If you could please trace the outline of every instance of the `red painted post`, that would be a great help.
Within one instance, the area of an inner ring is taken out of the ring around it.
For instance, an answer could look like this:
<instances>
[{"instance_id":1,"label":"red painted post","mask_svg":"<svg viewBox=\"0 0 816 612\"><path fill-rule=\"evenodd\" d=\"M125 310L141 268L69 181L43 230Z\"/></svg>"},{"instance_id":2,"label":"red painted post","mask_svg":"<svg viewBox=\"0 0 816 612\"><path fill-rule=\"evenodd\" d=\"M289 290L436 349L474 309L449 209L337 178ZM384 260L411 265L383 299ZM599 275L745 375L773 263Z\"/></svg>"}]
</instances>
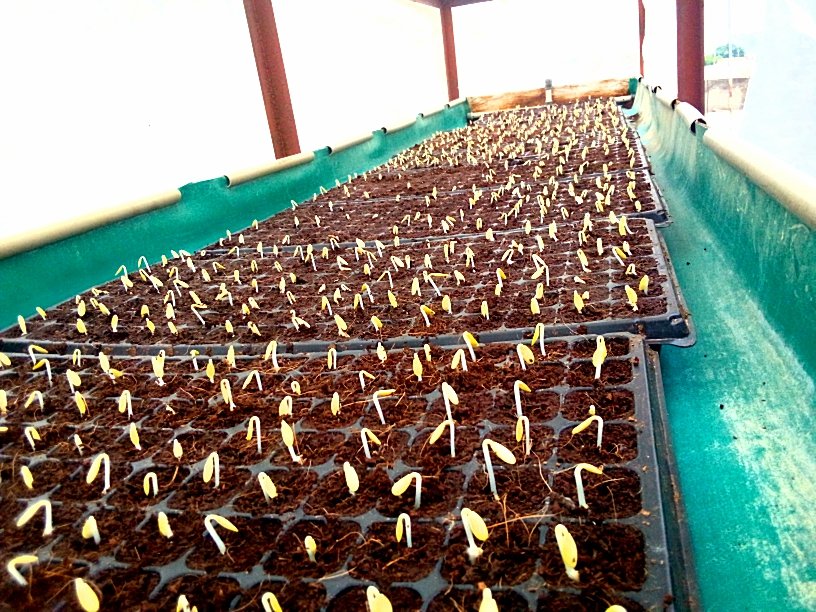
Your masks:
<instances>
[{"instance_id":1,"label":"red painted post","mask_svg":"<svg viewBox=\"0 0 816 612\"><path fill-rule=\"evenodd\" d=\"M440 11L444 51L447 81L449 100L454 100L459 98L458 74L456 63L456 56L453 26L451 10L450 6L445 5L440 7Z\"/></svg>"},{"instance_id":2,"label":"red painted post","mask_svg":"<svg viewBox=\"0 0 816 612\"><path fill-rule=\"evenodd\" d=\"M267 118L276 158L280 158L299 153L300 147L282 54L271 0L244 0L244 6L261 87Z\"/></svg>"},{"instance_id":3,"label":"red painted post","mask_svg":"<svg viewBox=\"0 0 816 612\"><path fill-rule=\"evenodd\" d=\"M704 0L677 0L677 52L678 98L682 101L690 103L701 112L705 113L704 64Z\"/></svg>"},{"instance_id":4,"label":"red painted post","mask_svg":"<svg viewBox=\"0 0 816 612\"><path fill-rule=\"evenodd\" d=\"M640 75L645 78L644 69L643 47L645 35L646 23L645 6L644 8L643 0L638 0L639 24L639 47L640 51L639 55L640 61Z\"/></svg>"}]
</instances>

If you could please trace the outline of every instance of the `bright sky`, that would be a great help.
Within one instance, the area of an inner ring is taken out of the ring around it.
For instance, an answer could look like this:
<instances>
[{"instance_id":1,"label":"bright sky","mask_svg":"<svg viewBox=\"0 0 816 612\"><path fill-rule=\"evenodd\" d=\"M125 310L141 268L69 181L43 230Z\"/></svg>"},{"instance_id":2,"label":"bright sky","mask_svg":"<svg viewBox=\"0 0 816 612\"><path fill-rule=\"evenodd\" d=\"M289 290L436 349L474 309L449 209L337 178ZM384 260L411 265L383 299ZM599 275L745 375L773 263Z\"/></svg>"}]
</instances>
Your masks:
<instances>
[{"instance_id":1,"label":"bright sky","mask_svg":"<svg viewBox=\"0 0 816 612\"><path fill-rule=\"evenodd\" d=\"M0 202L0 238L36 227L274 159L242 4L236 0L3 0L0 4L0 78L0 178L4 187ZM353 137L439 106L447 100L440 25L437 10L408 0L273 0L302 148L310 150ZM638 73L637 16L635 0L586 0L557 3L534 0L495 0L454 10L461 92L464 96L541 87L549 77L556 85L630 76ZM646 73L656 82L671 83L674 78L673 1L645 0L652 19ZM760 0L732 0L732 30L754 32L761 24ZM722 22L729 0L707 0L707 46L723 44Z\"/></svg>"}]
</instances>

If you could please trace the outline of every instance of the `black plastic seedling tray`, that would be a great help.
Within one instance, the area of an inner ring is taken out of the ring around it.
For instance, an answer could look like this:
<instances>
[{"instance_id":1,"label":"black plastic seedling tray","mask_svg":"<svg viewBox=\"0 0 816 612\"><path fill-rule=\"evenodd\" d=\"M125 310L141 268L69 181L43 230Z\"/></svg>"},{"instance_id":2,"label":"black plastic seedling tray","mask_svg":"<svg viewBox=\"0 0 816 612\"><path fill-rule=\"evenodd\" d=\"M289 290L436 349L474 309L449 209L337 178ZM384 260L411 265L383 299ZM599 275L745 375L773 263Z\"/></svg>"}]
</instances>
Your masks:
<instances>
[{"instance_id":1,"label":"black plastic seedling tray","mask_svg":"<svg viewBox=\"0 0 816 612\"><path fill-rule=\"evenodd\" d=\"M51 351L66 346L120 353L138 351L138 345L193 347L203 350L224 350L227 344L264 346L272 339L285 343L323 343L355 348L377 340L397 345L420 345L439 335L446 344L466 331L485 335L486 339L519 339L541 321L546 336L627 331L642 334L651 342L690 344L694 339L687 313L659 237L651 221L632 219L629 224L641 237L632 243L632 257L625 262L636 262L636 276L626 276L607 248L604 257L592 256L593 246L583 245L590 259L591 273L583 273L574 251L579 247L572 236L581 225L576 222L559 226L563 240L543 242L546 250L541 252L534 238L519 231L497 232L492 243L480 235L451 236L443 240L407 241L399 247L386 246L366 276L352 245L341 245L315 268L288 248L277 257L240 258L222 250L194 258L197 266L213 270L209 284L184 265L176 266L189 287L175 295L178 336L171 334L164 321L166 295L132 274L137 285L126 291L118 279L103 286L99 295L85 294L87 335L76 330L76 299L49 310L47 320L29 319L27 337L12 327L3 334L0 351L25 351L35 342ZM536 269L528 253L539 253L550 266L551 285L543 288L539 316L530 314L530 299L546 277L532 278ZM635 285L644 271L650 275L650 293L640 296L638 312L625 305L625 284ZM342 302L330 302L348 325L348 338L340 337L336 322L317 296L332 297L332 288L345 287ZM257 312L266 317L257 334L251 332L240 307L251 299L259 301ZM202 327L189 310L192 301L187 291L196 290L209 307L199 311L208 324ZM596 224L593 235L603 237L606 245L620 243L616 228L605 222ZM110 317L90 306L93 299L106 303L119 315L119 334L110 331ZM428 280L420 282L421 296L409 290L413 278L422 279L425 273L448 275L436 279L439 296ZM279 291L279 279L288 280L291 272L299 282L289 285L296 300L293 306ZM590 291L587 312L578 313L573 303L573 291ZM146 305L158 326L155 337L148 333L140 310ZM229 283L234 296L232 307L227 300L213 300L222 283ZM290 313L294 306L311 327L294 330ZM496 271L500 267L507 273L501 296L495 296ZM525 248L512 264L502 259L514 243ZM397 267L390 258L412 257L412 269ZM426 326L419 305L428 305L435 313ZM342 272L333 260L341 255L354 269ZM386 297L391 287L401 307L393 310ZM452 313L443 312L442 294L451 297ZM364 308L353 309L353 294L362 296ZM380 318L384 327L377 332L370 319L373 314ZM474 264L467 265L466 249L474 249ZM454 241L456 245L446 262L443 251ZM488 302L489 320L481 314L481 302ZM227 319L233 320L233 335L222 326ZM460 283L453 276L454 270L462 272L466 280ZM250 276L259 281L257 291L248 284ZM167 276L167 268L157 267L156 275ZM236 271L244 281L238 285L232 280ZM371 288L371 300L362 288L364 282ZM251 258L262 267L252 272ZM431 268L425 268L425 255L431 257ZM582 284L573 280L578 274L586 281ZM272 266L281 263L281 272ZM327 288L318 293L318 284Z\"/></svg>"},{"instance_id":2,"label":"black plastic seedling tray","mask_svg":"<svg viewBox=\"0 0 816 612\"><path fill-rule=\"evenodd\" d=\"M666 466L659 464L651 415L662 392L650 386L652 362L640 337L607 334L608 355L599 382L593 379L594 336L546 340L546 358L535 345L536 362L522 372L513 344L480 345L467 373L450 369L456 346L432 349L432 364L417 350L424 365L422 384L412 374L413 349L391 350L384 364L372 350L338 353L337 369L327 369L327 353L278 353L279 372L259 357L239 353L235 368L216 358L214 384L185 357L166 359L164 386L159 385L146 358L112 357L111 366L125 373L114 384L91 356L75 367L68 356L49 356L55 386L49 387L44 370L32 371L28 354L12 355L12 367L0 371L0 387L9 393L9 407L0 424L9 430L0 435L3 497L13 506L1 525L6 555L35 552L40 560L28 575L31 588L16 587L5 577L0 586L11 607L59 607L72 601L71 578L81 576L98 587L105 607L148 600L149 605L171 606L184 593L194 605L237 608L258 601L265 590L275 592L285 609L341 609L372 582L394 599L395 609L453 609L457 602L478 601L480 584L490 586L502 609L548 609L557 603L594 609L621 602L628 610L657 609L684 595L688 569L671 554L670 538L681 530L664 522L676 513L676 497L665 497ZM464 504L482 514L492 531L483 556L472 565L466 559L459 515ZM487 436L508 446L520 462L514 467L495 461L501 506L487 492L479 441ZM448 458L447 434L433 446L427 444L429 433L446 417L440 388L443 380L457 389L457 458ZM584 584L566 580L551 531L559 521L575 534ZM12 525L26 503L37 496L49 496L55 508L55 534L44 540L39 520L21 530ZM513 380L524 380L534 391L522 394L522 407L531 420L533 448L528 458L514 438ZM305 463L295 465L281 442L276 406L285 393L294 397L292 422ZM576 508L571 471L577 460L604 464L605 476L585 475L589 511ZM228 554L221 556L203 528L203 517L213 512L229 518L240 528L237 534L222 531ZM390 493L391 482L412 469L424 474L423 504L415 511L411 489L399 499ZM571 437L569 430L587 416L590 403L605 417L606 446L594 451L595 429ZM133 422L138 423L143 450L137 451L128 438L126 415L117 413L117 396L124 388L133 391ZM112 462L111 489L102 494L101 476L89 486L84 479L93 456L105 450ZM416 550L409 551L393 542L394 521L400 511L412 515ZM64 370L77 370L91 414L81 419L72 400ZM221 454L221 487L205 486L201 478L205 457L215 449ZM88 515L96 516L103 538L98 548L77 535ZM362 426L372 429L384 444L367 461L360 440ZM277 483L279 497L266 505L256 480L262 470ZM355 497L345 487L341 462L351 461L363 484ZM176 535L163 543L155 527L157 512L166 511ZM250 416L261 416L262 452L245 435ZM143 474L152 470L158 474L159 496L147 498L141 490ZM397 394L382 399L384 426L370 400L374 389L397 388ZM319 563L310 566L301 545L306 534L317 538ZM236 406L231 412L219 392L219 379L230 380ZM26 491L15 472L27 464L34 474L35 490ZM44 391L45 409L23 403L34 388ZM259 371L265 391L242 385L253 368ZM36 426L41 438L32 452L22 432ZM330 396L335 389L341 395L341 414L331 417ZM186 451L181 460L173 459L170 442L177 437ZM357 375L362 368L376 376L361 391ZM86 446L81 457L71 441L77 432ZM301 383L301 396L290 391L294 379ZM635 558L630 574L619 565ZM395 563L369 562L384 555Z\"/></svg>"}]
</instances>

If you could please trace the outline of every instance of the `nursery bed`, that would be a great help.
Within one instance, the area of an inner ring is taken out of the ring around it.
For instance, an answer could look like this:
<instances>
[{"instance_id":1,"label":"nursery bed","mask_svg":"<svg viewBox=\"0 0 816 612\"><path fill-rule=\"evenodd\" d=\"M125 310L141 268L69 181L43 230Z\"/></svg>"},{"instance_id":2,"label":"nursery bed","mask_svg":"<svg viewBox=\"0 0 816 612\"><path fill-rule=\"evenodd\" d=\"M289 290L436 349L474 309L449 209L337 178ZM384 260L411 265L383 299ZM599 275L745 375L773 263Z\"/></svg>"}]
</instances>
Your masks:
<instances>
[{"instance_id":1,"label":"nursery bed","mask_svg":"<svg viewBox=\"0 0 816 612\"><path fill-rule=\"evenodd\" d=\"M593 379L594 336L546 340L544 358L535 344L536 362L522 372L513 344L480 345L467 373L449 367L456 347L431 347L432 363L418 350L424 366L422 383L412 373L413 349L389 350L385 363L372 351L339 352L336 371L327 368L326 353L278 353L279 371L259 356L239 354L234 368L216 358L214 383L187 358L167 358L163 385L159 385L147 358L114 357L110 366L125 373L113 383L91 356L75 367L68 356L48 355L54 382L50 388L45 371L32 372L29 354L11 355L12 367L0 371L0 386L9 394L0 454L8 472L0 485L5 500L17 500L2 525L6 553L35 552L41 561L32 568L30 590L2 583L3 597L15 607L59 606L73 597L63 586L78 575L98 586L106 605L128 606L136 592L156 605L172 605L181 593L197 605L240 606L258 602L263 591L274 591L283 605L333 609L371 582L410 608L455 609L456 602L475 600L483 583L513 609L547 609L557 601L594 610L619 602L629 610L661 608L686 580L682 562L669 556L665 517L675 515L673 496L664 497L665 466L658 466L652 420L659 389L650 388L651 360L640 337L607 334L608 355L599 381ZM468 563L459 514L463 504L480 513L492 530L480 560ZM511 449L519 462L513 467L494 459L502 503L493 501L487 486L479 442L488 436ZM449 457L448 433L432 446L427 436L446 417L439 386L444 380L458 392L456 458ZM577 540L583 582L576 584L567 579L551 532L557 521L566 525ZM40 519L18 530L13 521L37 494L54 503L55 534L43 539ZM514 435L513 380L527 381L533 391L520 397L532 425L532 451L528 457ZM286 393L294 397L292 422L304 464L294 464L280 438L276 405ZM203 517L212 512L228 517L240 530L235 534L223 532L228 554L221 556L203 528ZM399 498L390 493L391 482L414 468L424 475L423 500L419 510L413 508L413 488ZM584 473L589 511L577 508L571 467L578 461L604 465L604 476ZM591 403L607 421L601 451L594 449L595 427L574 437L568 430L586 417ZM111 489L102 493L101 476L89 486L84 479L93 456L104 450L111 458ZM117 412L118 394L129 388L143 450L137 450L127 436L128 415ZM411 514L415 547L409 550L393 541L394 520L400 511ZM68 367L77 370L90 415L81 419L64 375ZM221 457L220 487L205 485L201 477L205 458L216 449ZM77 534L90 513L97 518L103 539L98 547ZM357 496L350 495L343 478L342 461L353 464L362 482ZM383 443L367 460L360 441L361 427L369 427ZM266 503L256 478L264 470L278 486L278 497ZM244 435L251 415L261 416L262 452ZM175 534L172 540L161 539L156 528L157 512L166 511ZM158 474L159 496L147 498L140 487L148 470ZM374 389L395 388L396 394L381 399L385 426L370 401ZM318 541L318 563L310 564L301 545L306 534ZM230 411L219 392L219 379L231 380L236 408ZM27 464L34 475L35 489L27 491L14 473ZM46 409L23 405L34 388L44 392ZM32 451L22 431L35 426L41 438ZM332 417L329 400L334 389L340 393L341 413ZM254 382L241 389L251 370L258 370L264 392ZM172 440L179 439L185 454L177 461L170 452ZM374 374L361 391L357 373L363 369ZM76 432L85 444L82 456L72 441ZM291 393L294 379L301 384L301 395Z\"/></svg>"}]
</instances>

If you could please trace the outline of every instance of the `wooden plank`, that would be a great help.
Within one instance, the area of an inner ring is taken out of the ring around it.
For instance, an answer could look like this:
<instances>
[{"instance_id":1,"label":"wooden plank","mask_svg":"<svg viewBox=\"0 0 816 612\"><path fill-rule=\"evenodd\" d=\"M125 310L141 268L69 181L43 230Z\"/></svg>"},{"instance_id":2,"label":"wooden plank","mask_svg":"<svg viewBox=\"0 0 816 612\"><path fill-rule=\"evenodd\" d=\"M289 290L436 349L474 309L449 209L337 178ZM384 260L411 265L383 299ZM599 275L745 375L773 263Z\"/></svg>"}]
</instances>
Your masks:
<instances>
[{"instance_id":1,"label":"wooden plank","mask_svg":"<svg viewBox=\"0 0 816 612\"><path fill-rule=\"evenodd\" d=\"M553 102L569 102L590 97L608 97L629 95L629 79L608 79L587 84L558 86L552 89ZM509 109L517 107L538 106L545 104L546 98L546 88L484 96L476 96L468 98L472 112L485 112Z\"/></svg>"}]
</instances>

